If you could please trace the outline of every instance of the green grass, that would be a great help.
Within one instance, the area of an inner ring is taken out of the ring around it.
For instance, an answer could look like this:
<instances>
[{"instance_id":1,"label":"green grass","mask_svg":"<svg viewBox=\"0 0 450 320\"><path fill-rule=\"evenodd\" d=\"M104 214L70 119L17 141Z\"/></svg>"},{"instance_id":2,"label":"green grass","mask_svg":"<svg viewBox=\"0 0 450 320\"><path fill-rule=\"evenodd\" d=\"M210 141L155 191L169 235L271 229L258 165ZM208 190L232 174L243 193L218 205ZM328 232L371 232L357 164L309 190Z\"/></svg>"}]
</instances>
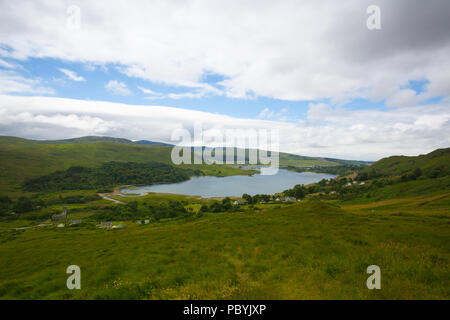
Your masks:
<instances>
[{"instance_id":1,"label":"green grass","mask_svg":"<svg viewBox=\"0 0 450 320\"><path fill-rule=\"evenodd\" d=\"M290 154L284 153L280 153L280 165L285 166L303 167L308 166L335 166L339 165L339 163L334 161L322 159L323 158L318 158L308 157Z\"/></svg>"},{"instance_id":2,"label":"green grass","mask_svg":"<svg viewBox=\"0 0 450 320\"><path fill-rule=\"evenodd\" d=\"M394 208L374 212L350 205L341 207L329 203L311 201L275 209L256 212L207 214L202 218L193 221L177 220L140 226L130 222L126 229L106 231L87 226L60 229L53 227L34 228L18 232L3 230L0 234L0 298L41 299L47 298L64 299L414 299L449 299L449 258L450 222L448 214L435 215L432 210L402 214ZM64 269L71 264L80 265L82 272L82 289L70 291L65 286L67 276ZM372 264L380 265L382 275L382 289L371 291L366 288L366 267Z\"/></svg>"}]
</instances>

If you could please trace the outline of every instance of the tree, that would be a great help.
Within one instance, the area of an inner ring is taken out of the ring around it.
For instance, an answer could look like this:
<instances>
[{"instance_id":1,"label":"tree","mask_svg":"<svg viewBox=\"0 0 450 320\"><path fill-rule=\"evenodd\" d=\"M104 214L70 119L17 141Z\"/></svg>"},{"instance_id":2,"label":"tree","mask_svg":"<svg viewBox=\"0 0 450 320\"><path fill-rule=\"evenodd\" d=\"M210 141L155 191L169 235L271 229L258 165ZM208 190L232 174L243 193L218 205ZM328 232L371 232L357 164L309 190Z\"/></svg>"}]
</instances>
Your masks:
<instances>
[{"instance_id":1,"label":"tree","mask_svg":"<svg viewBox=\"0 0 450 320\"><path fill-rule=\"evenodd\" d=\"M358 173L358 174L356 178L357 181L365 181L369 179L369 177L367 173L368 172L362 172Z\"/></svg>"},{"instance_id":2,"label":"tree","mask_svg":"<svg viewBox=\"0 0 450 320\"><path fill-rule=\"evenodd\" d=\"M32 200L26 197L23 197L23 196L19 198L15 204L14 203L13 210L17 213L22 213L32 211L34 208L34 204Z\"/></svg>"},{"instance_id":3,"label":"tree","mask_svg":"<svg viewBox=\"0 0 450 320\"><path fill-rule=\"evenodd\" d=\"M303 199L305 196L305 191L303 185L296 185L294 188L293 196L297 199Z\"/></svg>"},{"instance_id":4,"label":"tree","mask_svg":"<svg viewBox=\"0 0 450 320\"><path fill-rule=\"evenodd\" d=\"M224 210L228 210L231 209L232 205L231 200L229 197L227 197L222 200L222 206Z\"/></svg>"},{"instance_id":5,"label":"tree","mask_svg":"<svg viewBox=\"0 0 450 320\"><path fill-rule=\"evenodd\" d=\"M243 194L242 196L243 200L245 200L248 204L252 204L253 202L253 201L252 197L248 194Z\"/></svg>"},{"instance_id":6,"label":"tree","mask_svg":"<svg viewBox=\"0 0 450 320\"><path fill-rule=\"evenodd\" d=\"M12 202L10 198L7 196L0 196L0 213L4 213L9 211L11 207Z\"/></svg>"},{"instance_id":7,"label":"tree","mask_svg":"<svg viewBox=\"0 0 450 320\"><path fill-rule=\"evenodd\" d=\"M422 170L420 168L416 168L413 173L414 177L417 178L421 176L422 174Z\"/></svg>"}]
</instances>

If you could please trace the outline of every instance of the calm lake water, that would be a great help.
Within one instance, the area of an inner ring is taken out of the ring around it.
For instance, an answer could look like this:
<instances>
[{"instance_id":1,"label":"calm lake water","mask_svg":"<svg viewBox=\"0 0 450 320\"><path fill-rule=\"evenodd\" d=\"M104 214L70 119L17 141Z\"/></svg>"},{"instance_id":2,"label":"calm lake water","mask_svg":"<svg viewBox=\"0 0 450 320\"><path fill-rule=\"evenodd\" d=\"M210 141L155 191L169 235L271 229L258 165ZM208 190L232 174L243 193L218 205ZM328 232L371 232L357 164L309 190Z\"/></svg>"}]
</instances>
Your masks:
<instances>
[{"instance_id":1,"label":"calm lake water","mask_svg":"<svg viewBox=\"0 0 450 320\"><path fill-rule=\"evenodd\" d=\"M205 197L241 196L245 193L252 195L259 194L272 194L284 191L298 184L308 184L317 182L323 179L327 179L334 178L334 175L308 172L299 173L280 169L276 175L264 175L256 174L252 176L205 177L195 177L187 181L177 183L142 186L121 189L122 193L127 194L144 194L147 192L153 192L179 194L194 195Z\"/></svg>"}]
</instances>

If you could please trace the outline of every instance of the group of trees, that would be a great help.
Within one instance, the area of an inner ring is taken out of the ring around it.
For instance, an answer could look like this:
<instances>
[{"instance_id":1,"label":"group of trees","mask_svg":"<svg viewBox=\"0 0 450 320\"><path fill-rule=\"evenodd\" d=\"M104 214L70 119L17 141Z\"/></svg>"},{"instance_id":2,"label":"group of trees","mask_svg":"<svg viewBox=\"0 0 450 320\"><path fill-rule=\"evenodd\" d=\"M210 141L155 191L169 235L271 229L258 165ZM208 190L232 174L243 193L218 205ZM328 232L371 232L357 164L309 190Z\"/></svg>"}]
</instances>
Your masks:
<instances>
[{"instance_id":1,"label":"group of trees","mask_svg":"<svg viewBox=\"0 0 450 320\"><path fill-rule=\"evenodd\" d=\"M286 166L287 169L290 170L298 172L309 172L324 173L338 175L346 175L359 170L363 167L365 167L363 165L345 164L340 164L342 165L330 166L322 166L302 167L290 166Z\"/></svg>"},{"instance_id":2,"label":"group of trees","mask_svg":"<svg viewBox=\"0 0 450 320\"><path fill-rule=\"evenodd\" d=\"M448 175L448 171L447 171L445 166L439 166L431 169L423 170L421 168L417 167L406 172L401 173L384 173L379 171L374 168L368 169L358 172L357 176L356 176L355 180L360 181L364 181L371 180L384 177L389 177L400 176L400 181L404 182L418 179L420 177L428 178L432 178L443 177Z\"/></svg>"},{"instance_id":3,"label":"group of trees","mask_svg":"<svg viewBox=\"0 0 450 320\"><path fill-rule=\"evenodd\" d=\"M252 196L248 194L243 194L242 197L245 202L249 204L256 204L262 202L260 201L269 202L274 202L277 197L276 195L258 194Z\"/></svg>"},{"instance_id":4,"label":"group of trees","mask_svg":"<svg viewBox=\"0 0 450 320\"><path fill-rule=\"evenodd\" d=\"M0 196L0 215L4 215L11 212L18 213L23 213L32 211L36 209L45 205L42 200L35 200L24 196L20 197L15 201L11 200L8 196Z\"/></svg>"},{"instance_id":5,"label":"group of trees","mask_svg":"<svg viewBox=\"0 0 450 320\"><path fill-rule=\"evenodd\" d=\"M289 189L283 192L284 195L290 197L294 197L297 199L302 199L306 196L307 192L307 190L303 185L297 184L299 185L295 185L292 189Z\"/></svg>"},{"instance_id":6,"label":"group of trees","mask_svg":"<svg viewBox=\"0 0 450 320\"><path fill-rule=\"evenodd\" d=\"M359 172L358 173L355 179L356 181L360 181L360 182L369 180L381 177L382 175L373 168L370 169L372 170L368 170Z\"/></svg>"},{"instance_id":7,"label":"group of trees","mask_svg":"<svg viewBox=\"0 0 450 320\"><path fill-rule=\"evenodd\" d=\"M229 197L225 197L227 198L222 199L222 201L215 201L208 206L207 204L202 204L201 209L200 207L200 212L213 212L215 213L220 212L235 211L237 210L239 206L234 205Z\"/></svg>"},{"instance_id":8,"label":"group of trees","mask_svg":"<svg viewBox=\"0 0 450 320\"><path fill-rule=\"evenodd\" d=\"M43 208L44 208L50 205L59 204L73 204L86 203L92 201L101 199L96 193L91 195L71 195L64 197L61 195L57 196L59 197L49 198L45 200L36 196L29 197L23 196L19 197L14 201L7 196L0 196L0 215L3 215L14 212L19 214L29 212Z\"/></svg>"},{"instance_id":9,"label":"group of trees","mask_svg":"<svg viewBox=\"0 0 450 320\"><path fill-rule=\"evenodd\" d=\"M63 171L59 171L40 177L25 180L22 186L23 190L28 191L45 191L70 190L109 188L116 185L125 184L148 184L178 182L188 180L191 176L203 174L198 170L182 169L171 165L155 162L138 163L132 162L107 162L96 168L91 168L79 166L70 168Z\"/></svg>"},{"instance_id":10,"label":"group of trees","mask_svg":"<svg viewBox=\"0 0 450 320\"><path fill-rule=\"evenodd\" d=\"M406 173L401 176L401 181L404 182L408 181L415 180L421 176L422 174L422 170L419 168L417 168L411 172Z\"/></svg>"}]
</instances>

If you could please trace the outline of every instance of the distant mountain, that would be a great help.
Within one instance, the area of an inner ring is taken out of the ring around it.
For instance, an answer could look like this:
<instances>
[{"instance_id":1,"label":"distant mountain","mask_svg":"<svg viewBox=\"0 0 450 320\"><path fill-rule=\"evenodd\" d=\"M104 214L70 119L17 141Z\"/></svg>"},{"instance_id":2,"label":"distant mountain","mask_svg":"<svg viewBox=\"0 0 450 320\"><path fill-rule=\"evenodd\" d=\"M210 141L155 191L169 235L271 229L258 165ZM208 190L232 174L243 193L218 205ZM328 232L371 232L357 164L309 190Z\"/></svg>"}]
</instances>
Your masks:
<instances>
[{"instance_id":1,"label":"distant mountain","mask_svg":"<svg viewBox=\"0 0 450 320\"><path fill-rule=\"evenodd\" d=\"M161 142L156 142L145 140L137 140L139 141L134 141L134 143L144 145L153 145L166 146L170 146L170 147L174 146L173 144L169 144Z\"/></svg>"},{"instance_id":2,"label":"distant mountain","mask_svg":"<svg viewBox=\"0 0 450 320\"><path fill-rule=\"evenodd\" d=\"M345 160L333 158L322 158L325 160L338 163L342 165L347 165L366 166L370 165L374 163L374 161L370 161L354 160Z\"/></svg>"},{"instance_id":3,"label":"distant mountain","mask_svg":"<svg viewBox=\"0 0 450 320\"><path fill-rule=\"evenodd\" d=\"M47 144L51 144L72 143L82 143L101 142L108 142L127 143L132 145L133 141L127 139L121 138L108 137L100 136L86 136L84 137L67 139L57 140L33 140L40 143Z\"/></svg>"}]
</instances>

